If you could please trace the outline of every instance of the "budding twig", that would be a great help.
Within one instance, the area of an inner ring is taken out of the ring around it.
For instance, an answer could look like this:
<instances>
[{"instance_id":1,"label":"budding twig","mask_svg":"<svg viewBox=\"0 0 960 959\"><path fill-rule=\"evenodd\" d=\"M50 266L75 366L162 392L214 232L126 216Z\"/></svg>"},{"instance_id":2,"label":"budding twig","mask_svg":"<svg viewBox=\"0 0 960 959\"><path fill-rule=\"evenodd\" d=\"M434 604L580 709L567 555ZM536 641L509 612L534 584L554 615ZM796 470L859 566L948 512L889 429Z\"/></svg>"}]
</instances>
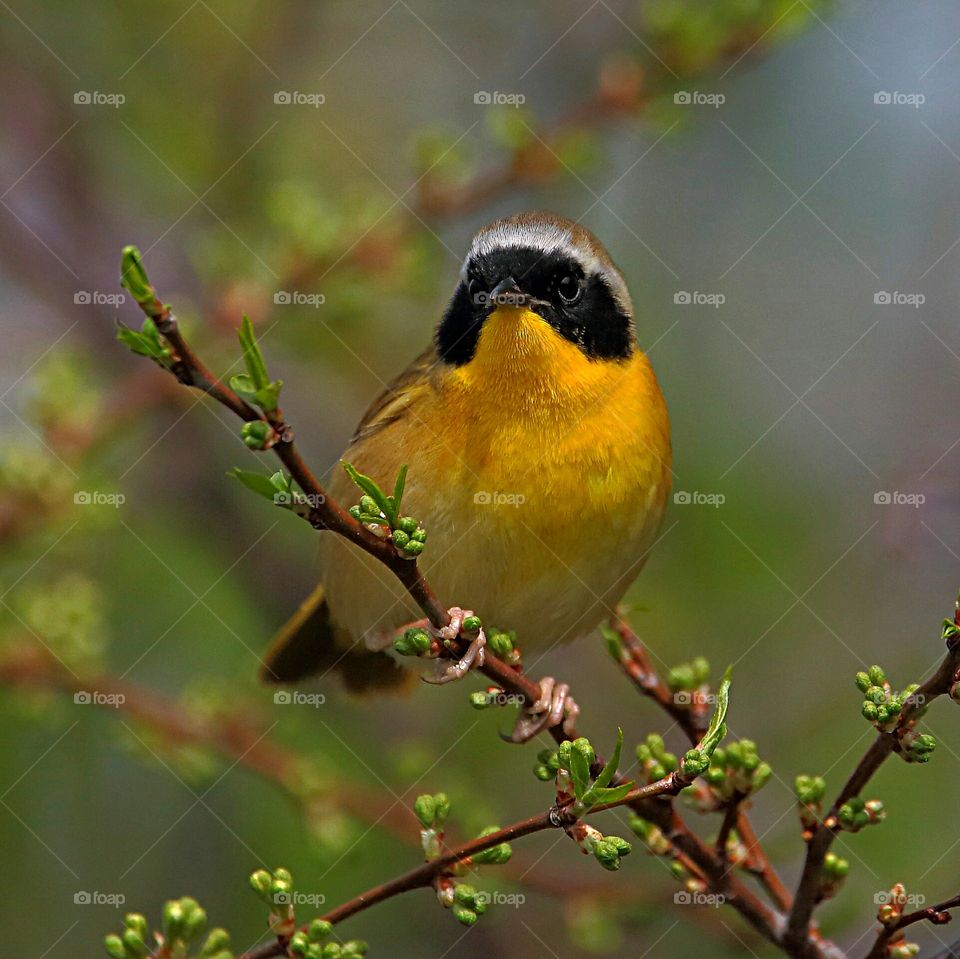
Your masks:
<instances>
[{"instance_id":1,"label":"budding twig","mask_svg":"<svg viewBox=\"0 0 960 959\"><path fill-rule=\"evenodd\" d=\"M861 759L834 802L827 816L814 829L808 845L803 871L797 889L783 945L795 955L805 958L811 954L804 945L809 942L808 928L811 916L818 901L818 888L824 860L834 841L837 831L835 826L837 813L842 805L858 795L889 756L900 749L901 739L933 700L948 693L955 682L960 664L960 642L954 633L947 640L948 649L936 672L922 684L905 704L895 727L889 732L881 731ZM960 628L960 607L954 615L954 625Z\"/></svg>"}]
</instances>

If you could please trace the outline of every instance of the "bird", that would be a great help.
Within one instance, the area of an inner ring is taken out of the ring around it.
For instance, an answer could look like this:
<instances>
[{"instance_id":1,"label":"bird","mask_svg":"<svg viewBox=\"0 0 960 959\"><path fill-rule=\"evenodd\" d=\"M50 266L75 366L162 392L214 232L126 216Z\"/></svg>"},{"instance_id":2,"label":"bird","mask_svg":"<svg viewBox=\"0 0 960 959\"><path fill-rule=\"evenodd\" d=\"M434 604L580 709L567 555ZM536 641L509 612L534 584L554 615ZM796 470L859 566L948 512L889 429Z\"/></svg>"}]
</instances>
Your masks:
<instances>
[{"instance_id":1,"label":"bird","mask_svg":"<svg viewBox=\"0 0 960 959\"><path fill-rule=\"evenodd\" d=\"M526 212L493 221L474 236L429 347L381 392L365 413L341 459L382 484L391 484L402 466L407 467L403 506L430 536L418 562L436 594L464 604L453 608L455 634L466 606L499 629L514 630L525 655L585 636L610 617L644 564L661 526L672 480L671 431L666 403L648 357L638 346L634 308L623 274L598 239L581 224L549 212ZM382 564L340 536L322 537L318 586L276 636L264 659L260 678L274 684L296 682L312 674L338 673L349 691L376 693L409 687L416 673L396 661L389 648L399 629L422 615L402 586ZM540 697L514 732L518 741L576 714L568 688L545 676ZM339 503L356 502L358 491L345 471L335 471L328 490Z\"/></svg>"}]
</instances>

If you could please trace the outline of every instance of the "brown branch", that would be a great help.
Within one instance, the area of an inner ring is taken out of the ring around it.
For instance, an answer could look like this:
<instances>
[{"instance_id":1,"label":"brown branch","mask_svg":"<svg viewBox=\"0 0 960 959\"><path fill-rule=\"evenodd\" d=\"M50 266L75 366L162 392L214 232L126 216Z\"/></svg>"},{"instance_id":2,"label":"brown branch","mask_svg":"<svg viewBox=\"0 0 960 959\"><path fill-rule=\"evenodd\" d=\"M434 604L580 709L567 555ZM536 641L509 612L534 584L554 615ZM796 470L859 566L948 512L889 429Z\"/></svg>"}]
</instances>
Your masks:
<instances>
[{"instance_id":1,"label":"brown branch","mask_svg":"<svg viewBox=\"0 0 960 959\"><path fill-rule=\"evenodd\" d=\"M880 732L859 762L832 805L824 820L816 825L810 838L803 870L797 889L784 940L784 947L796 956L805 957L812 955L804 945L810 942L809 925L812 914L818 902L818 892L824 860L836 837L836 815L842 805L859 794L889 756L900 749L901 738L915 723L933 700L947 693L956 679L960 663L960 643L955 639L948 642L948 650L935 673L920 686L904 707L896 728L889 732ZM955 624L960 625L960 607L954 617Z\"/></svg>"},{"instance_id":2,"label":"brown branch","mask_svg":"<svg viewBox=\"0 0 960 959\"><path fill-rule=\"evenodd\" d=\"M617 614L611 621L611 627L616 631L625 654L621 657L620 664L642 694L653 700L685 733L691 744L696 744L707 727L706 699L701 704L694 695L690 703L680 703L658 674L643 643L623 617ZM741 801L726 808L732 822L723 824L716 846L716 856L724 863L726 838L734 824L748 851L748 870L755 874L771 899L779 909L789 912L792 906L792 897L760 844Z\"/></svg>"},{"instance_id":3,"label":"brown branch","mask_svg":"<svg viewBox=\"0 0 960 959\"><path fill-rule=\"evenodd\" d=\"M918 922L928 921L935 925L942 925L952 921L952 916L949 910L960 907L960 894L937 905L919 909L911 913L904 914L894 923L881 929L873 946L865 959L885 959L888 955L888 946L900 939L904 929Z\"/></svg>"},{"instance_id":4,"label":"brown branch","mask_svg":"<svg viewBox=\"0 0 960 959\"><path fill-rule=\"evenodd\" d=\"M793 900L792 895L785 885L760 844L750 820L745 811L741 808L737 819L736 830L747 850L746 869L755 874L772 899L783 912L789 913Z\"/></svg>"},{"instance_id":5,"label":"brown branch","mask_svg":"<svg viewBox=\"0 0 960 959\"><path fill-rule=\"evenodd\" d=\"M436 879L449 872L453 867L466 862L474 855L492 847L541 831L560 828L570 830L578 821L579 816L568 807L560 809L555 806L545 812L517 822L488 835L468 841L390 881L374 886L320 917L335 924L390 898L415 889L431 887ZM635 788L623 798L615 802L595 805L584 811L588 815L627 805L632 805L666 795L675 795L688 784L688 780L672 773L655 783ZM279 939L241 955L236 959L267 959L284 954L286 950L286 939Z\"/></svg>"}]
</instances>

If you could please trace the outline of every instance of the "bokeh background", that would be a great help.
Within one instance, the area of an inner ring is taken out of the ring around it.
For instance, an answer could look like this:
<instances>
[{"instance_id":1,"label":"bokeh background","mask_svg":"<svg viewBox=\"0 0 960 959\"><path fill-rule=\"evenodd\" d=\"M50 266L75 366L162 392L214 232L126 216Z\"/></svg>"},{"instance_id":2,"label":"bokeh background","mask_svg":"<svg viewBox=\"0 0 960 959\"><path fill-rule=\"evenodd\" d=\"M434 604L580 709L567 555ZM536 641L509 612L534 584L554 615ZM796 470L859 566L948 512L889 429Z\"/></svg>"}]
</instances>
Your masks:
<instances>
[{"instance_id":1,"label":"bokeh background","mask_svg":"<svg viewBox=\"0 0 960 959\"><path fill-rule=\"evenodd\" d=\"M109 897L156 919L163 900L190 892L244 949L265 935L263 911L245 885L258 865L288 865L302 890L334 904L416 861L402 809L419 791L447 790L456 834L542 809L548 791L530 773L534 750L506 747L495 735L511 717L467 708L467 686L420 690L409 700L354 703L329 683L322 708L279 706L253 679L268 636L311 585L316 538L224 477L233 465L255 468L227 414L183 391L114 343L114 319L139 324L135 305L116 300L119 249L138 243L154 280L218 370L237 358L233 329L245 311L256 323L304 451L319 470L330 469L366 404L428 341L472 231L496 215L539 206L584 220L624 268L637 306L639 338L655 364L673 414L676 491L656 553L630 595L632 621L662 667L703 653L718 670L736 664L731 733L754 738L776 774L754 803L759 832L790 880L803 858L790 784L797 773L824 773L834 793L870 740L852 674L879 660L899 686L921 678L940 657L939 625L960 585L960 333L957 318L960 10L954 3L619 0L289 2L84 4L14 0L0 5L0 424L1 617L0 918L7 954L36 959L95 954L122 914ZM662 863L637 852L612 876L557 837L541 834L518 845L511 884L488 871L488 884L526 896L522 907L498 907L468 934L425 893L414 893L354 918L344 932L370 940L373 955L655 956L773 954L731 911L674 907L675 884ZM838 842L852 869L843 893L821 910L825 932L865 953L877 894L899 879L932 902L957 892L960 714L944 701L925 720L940 746L928 767L890 761L869 789L890 811L886 824ZM586 733L606 747L620 723L630 744L666 726L591 638L527 666L573 679ZM212 729L240 755L264 736L274 763L265 776L191 739ZM106 690L106 676L124 685L140 712L73 701L76 690ZM690 820L710 836L717 822Z\"/></svg>"}]
</instances>

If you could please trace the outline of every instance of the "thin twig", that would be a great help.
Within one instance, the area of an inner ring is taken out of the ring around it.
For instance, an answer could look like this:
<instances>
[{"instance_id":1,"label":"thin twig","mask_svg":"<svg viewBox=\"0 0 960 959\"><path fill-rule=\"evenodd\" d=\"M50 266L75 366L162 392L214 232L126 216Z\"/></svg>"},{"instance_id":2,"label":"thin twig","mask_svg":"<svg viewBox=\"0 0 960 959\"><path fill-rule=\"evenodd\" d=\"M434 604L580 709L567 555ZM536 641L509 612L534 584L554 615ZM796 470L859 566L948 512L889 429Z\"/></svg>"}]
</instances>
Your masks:
<instances>
[{"instance_id":1,"label":"thin twig","mask_svg":"<svg viewBox=\"0 0 960 959\"><path fill-rule=\"evenodd\" d=\"M897 922L881 929L873 946L865 959L885 959L888 955L888 946L902 937L902 931L913 924L924 921L928 921L935 925L942 925L948 923L953 919L949 910L960 907L960 894L937 905L919 909L911 913L903 914Z\"/></svg>"},{"instance_id":2,"label":"thin twig","mask_svg":"<svg viewBox=\"0 0 960 959\"><path fill-rule=\"evenodd\" d=\"M920 686L904 707L896 728L889 732L880 732L859 762L832 805L824 820L816 825L810 838L803 870L797 889L783 945L793 954L802 957L812 955L804 945L810 942L808 926L814 909L818 903L818 892L824 860L836 837L836 815L842 805L860 794L872 777L891 754L899 750L902 734L909 730L929 704L935 699L947 693L954 682L960 665L960 641L948 644L948 650L935 673ZM960 626L960 608L955 614L955 622Z\"/></svg>"}]
</instances>

